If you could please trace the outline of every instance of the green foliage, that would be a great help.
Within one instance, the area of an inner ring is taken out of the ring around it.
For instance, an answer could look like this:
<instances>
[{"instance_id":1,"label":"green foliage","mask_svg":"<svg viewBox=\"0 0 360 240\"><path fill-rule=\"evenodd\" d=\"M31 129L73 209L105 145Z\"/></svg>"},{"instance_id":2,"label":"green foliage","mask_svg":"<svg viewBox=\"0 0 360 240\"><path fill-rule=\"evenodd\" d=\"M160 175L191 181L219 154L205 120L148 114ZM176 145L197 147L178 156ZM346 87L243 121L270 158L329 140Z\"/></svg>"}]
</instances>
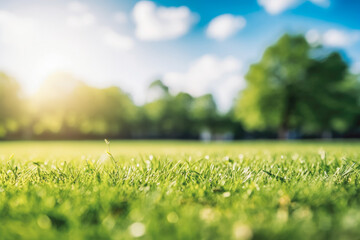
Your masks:
<instances>
[{"instance_id":1,"label":"green foliage","mask_svg":"<svg viewBox=\"0 0 360 240\"><path fill-rule=\"evenodd\" d=\"M219 116L213 97L209 94L196 98L186 93L171 94L168 88L159 79L149 86L148 102L142 106L135 106L129 95L125 93L118 87L98 88L90 86L66 73L57 73L49 77L34 96L20 99L18 92L18 86L15 80L5 75L0 75L0 108L1 112L0 119L0 138L9 136L9 132L17 130L17 138L35 139L40 138L97 138L101 137L128 138L160 137L165 138L197 138L203 129L212 129L215 121Z\"/></svg>"},{"instance_id":2,"label":"green foliage","mask_svg":"<svg viewBox=\"0 0 360 240\"><path fill-rule=\"evenodd\" d=\"M101 142L0 142L0 235L2 240L15 239L130 239L138 237L142 239L356 239L360 233L360 190L359 142L347 143L295 142L290 143L256 142L209 144L177 142L121 142L111 141L111 149L107 140L107 145Z\"/></svg>"},{"instance_id":3,"label":"green foliage","mask_svg":"<svg viewBox=\"0 0 360 240\"><path fill-rule=\"evenodd\" d=\"M137 117L137 109L131 100L129 96L116 87L112 87L101 89L89 86L67 74L57 74L46 81L40 91L33 100L33 133L39 135L45 134L66 135L110 136L117 136L130 137L130 129L134 127L134 121Z\"/></svg>"},{"instance_id":4,"label":"green foliage","mask_svg":"<svg viewBox=\"0 0 360 240\"><path fill-rule=\"evenodd\" d=\"M267 49L259 63L251 65L246 77L247 87L241 94L235 108L236 117L243 122L245 127L249 130L278 130L281 137L290 129L296 129L306 133L317 133L328 130L345 131L353 124L355 115L359 108L357 99L359 95L358 82L350 80L347 74L347 65L338 53L323 54L324 49L320 47L315 48L309 45L303 36L296 36L284 35L277 43Z\"/></svg>"},{"instance_id":5,"label":"green foliage","mask_svg":"<svg viewBox=\"0 0 360 240\"><path fill-rule=\"evenodd\" d=\"M11 77L1 72L0 73L0 138L6 136L8 132L14 132L18 130L24 119L20 119L23 108L23 103L20 99L20 90L19 86L15 80Z\"/></svg>"},{"instance_id":6,"label":"green foliage","mask_svg":"<svg viewBox=\"0 0 360 240\"><path fill-rule=\"evenodd\" d=\"M219 116L215 102L211 94L207 94L196 98L186 93L181 92L175 95L170 94L168 89L161 81L157 80L151 84L149 89L150 95L156 95L158 97L149 102L142 107L142 111L144 112L143 121L141 125L145 127L143 135L160 136L174 138L196 138L203 129L207 129L214 130L214 123Z\"/></svg>"},{"instance_id":7,"label":"green foliage","mask_svg":"<svg viewBox=\"0 0 360 240\"><path fill-rule=\"evenodd\" d=\"M210 94L206 94L195 99L191 107L191 115L197 123L200 128L205 128L210 129L213 124L215 119L218 118L216 104L212 95Z\"/></svg>"}]
</instances>

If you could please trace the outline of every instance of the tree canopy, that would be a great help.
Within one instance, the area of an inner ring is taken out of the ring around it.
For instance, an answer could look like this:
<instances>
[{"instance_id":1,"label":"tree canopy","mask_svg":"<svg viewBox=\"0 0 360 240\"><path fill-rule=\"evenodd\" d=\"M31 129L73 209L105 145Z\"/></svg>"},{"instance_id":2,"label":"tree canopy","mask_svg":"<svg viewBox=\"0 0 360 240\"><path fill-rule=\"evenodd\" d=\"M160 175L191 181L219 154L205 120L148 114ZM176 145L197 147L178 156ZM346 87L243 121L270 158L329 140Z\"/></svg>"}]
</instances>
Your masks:
<instances>
[{"instance_id":1,"label":"tree canopy","mask_svg":"<svg viewBox=\"0 0 360 240\"><path fill-rule=\"evenodd\" d=\"M311 46L302 35L294 36L286 34L273 45L267 48L264 54L259 62L250 66L249 70L245 77L247 84L246 89L241 92L235 107L235 117L242 122L247 130L277 130L280 138L285 138L290 130L299 130L305 133L315 133L332 130L343 131L350 127L358 107L357 99L359 93L355 87L358 83L347 77L348 71L348 66L339 53L326 51L320 46Z\"/></svg>"}]
</instances>

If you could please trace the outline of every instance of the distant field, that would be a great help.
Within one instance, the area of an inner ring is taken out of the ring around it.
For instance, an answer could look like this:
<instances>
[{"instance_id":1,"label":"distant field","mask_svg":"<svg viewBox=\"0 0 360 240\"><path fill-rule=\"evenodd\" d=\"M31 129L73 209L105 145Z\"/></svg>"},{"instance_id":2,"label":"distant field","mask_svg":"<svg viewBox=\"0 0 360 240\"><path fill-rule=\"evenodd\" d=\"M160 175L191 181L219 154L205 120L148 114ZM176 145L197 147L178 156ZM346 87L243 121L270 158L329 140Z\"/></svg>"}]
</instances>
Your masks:
<instances>
[{"instance_id":1,"label":"distant field","mask_svg":"<svg viewBox=\"0 0 360 240\"><path fill-rule=\"evenodd\" d=\"M0 239L152 239L360 239L360 142L252 142L210 143L167 141L112 141L108 147L103 141L68 142L0 142Z\"/></svg>"}]
</instances>

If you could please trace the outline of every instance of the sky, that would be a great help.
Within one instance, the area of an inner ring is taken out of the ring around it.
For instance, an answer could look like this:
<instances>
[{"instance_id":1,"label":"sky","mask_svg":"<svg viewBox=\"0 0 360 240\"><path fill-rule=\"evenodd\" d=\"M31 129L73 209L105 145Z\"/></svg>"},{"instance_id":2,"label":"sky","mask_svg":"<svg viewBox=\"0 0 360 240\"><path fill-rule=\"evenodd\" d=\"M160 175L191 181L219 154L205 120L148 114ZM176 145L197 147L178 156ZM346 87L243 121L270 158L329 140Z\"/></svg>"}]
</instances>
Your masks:
<instances>
[{"instance_id":1,"label":"sky","mask_svg":"<svg viewBox=\"0 0 360 240\"><path fill-rule=\"evenodd\" d=\"M174 94L181 91L188 92L194 96L200 96L207 93L213 94L220 109L224 111L228 110L239 91L246 86L244 78L250 64L259 61L266 47L274 43L283 33L304 34L310 43L320 43L329 48L341 51L350 65L353 72L360 72L360 1L356 0L224 0L220 1L200 0L160 0L156 1L112 0L69 0L0 0L0 70L12 76L21 84L23 91L27 94L35 93L45 79L57 72L67 72L93 86L98 87L118 86L131 95L135 103L142 104L146 101L146 92L150 83L157 79L163 80Z\"/></svg>"}]
</instances>

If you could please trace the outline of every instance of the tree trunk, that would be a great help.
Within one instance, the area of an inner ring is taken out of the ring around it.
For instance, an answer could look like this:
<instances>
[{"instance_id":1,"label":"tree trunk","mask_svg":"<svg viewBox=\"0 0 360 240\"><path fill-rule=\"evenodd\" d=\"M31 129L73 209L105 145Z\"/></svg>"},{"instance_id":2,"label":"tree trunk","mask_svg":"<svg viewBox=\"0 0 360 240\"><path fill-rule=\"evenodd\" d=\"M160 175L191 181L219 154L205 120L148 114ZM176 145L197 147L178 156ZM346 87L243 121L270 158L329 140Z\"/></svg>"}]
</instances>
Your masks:
<instances>
[{"instance_id":1,"label":"tree trunk","mask_svg":"<svg viewBox=\"0 0 360 240\"><path fill-rule=\"evenodd\" d=\"M281 123L278 132L278 139L282 139L283 140L288 139L289 135L289 129L290 117L293 109L294 103L294 97L293 95L288 93L288 97L286 102L285 105L284 111L282 117Z\"/></svg>"},{"instance_id":2,"label":"tree trunk","mask_svg":"<svg viewBox=\"0 0 360 240\"><path fill-rule=\"evenodd\" d=\"M321 138L324 139L332 139L332 132L329 130L324 130L321 135Z\"/></svg>"},{"instance_id":3,"label":"tree trunk","mask_svg":"<svg viewBox=\"0 0 360 240\"><path fill-rule=\"evenodd\" d=\"M285 127L280 127L280 129L278 131L278 139L284 140L288 139L288 134L289 132L287 128Z\"/></svg>"}]
</instances>

